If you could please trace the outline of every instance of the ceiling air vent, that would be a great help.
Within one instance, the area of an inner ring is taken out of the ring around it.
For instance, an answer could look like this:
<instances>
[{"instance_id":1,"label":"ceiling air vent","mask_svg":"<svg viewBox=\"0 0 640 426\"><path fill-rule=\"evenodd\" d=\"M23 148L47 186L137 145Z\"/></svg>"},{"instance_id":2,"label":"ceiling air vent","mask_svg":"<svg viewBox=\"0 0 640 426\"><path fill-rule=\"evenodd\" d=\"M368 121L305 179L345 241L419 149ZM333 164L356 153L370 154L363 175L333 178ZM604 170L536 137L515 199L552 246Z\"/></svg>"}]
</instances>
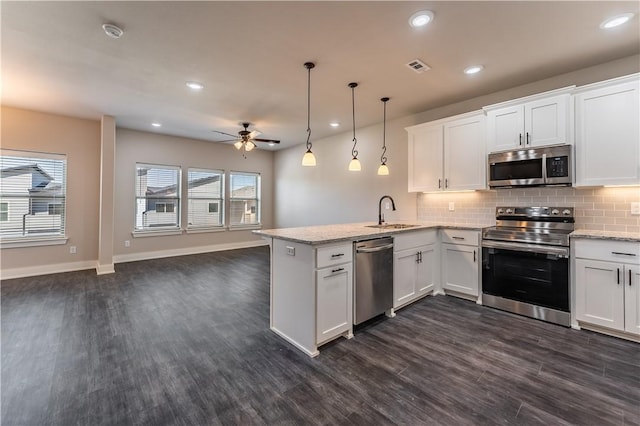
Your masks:
<instances>
[{"instance_id":1,"label":"ceiling air vent","mask_svg":"<svg viewBox=\"0 0 640 426\"><path fill-rule=\"evenodd\" d=\"M427 64L418 59L414 59L406 64L407 68L408 67L417 73L422 73L431 69Z\"/></svg>"}]
</instances>

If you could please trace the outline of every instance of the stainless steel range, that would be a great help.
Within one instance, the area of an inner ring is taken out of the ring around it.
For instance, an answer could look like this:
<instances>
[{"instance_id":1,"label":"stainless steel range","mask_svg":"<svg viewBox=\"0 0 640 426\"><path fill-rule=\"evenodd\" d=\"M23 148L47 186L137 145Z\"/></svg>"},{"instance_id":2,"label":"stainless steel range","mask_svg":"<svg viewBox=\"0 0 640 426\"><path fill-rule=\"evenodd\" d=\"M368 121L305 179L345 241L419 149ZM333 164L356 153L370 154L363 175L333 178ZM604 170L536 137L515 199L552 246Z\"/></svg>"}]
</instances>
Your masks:
<instances>
[{"instance_id":1,"label":"stainless steel range","mask_svg":"<svg viewBox=\"0 0 640 426\"><path fill-rule=\"evenodd\" d=\"M574 209L569 207L497 207L496 212L496 226L484 229L482 242L483 258L482 284L483 290L482 301L484 305L566 326L570 326L569 279L569 235L574 229L575 224Z\"/></svg>"}]
</instances>

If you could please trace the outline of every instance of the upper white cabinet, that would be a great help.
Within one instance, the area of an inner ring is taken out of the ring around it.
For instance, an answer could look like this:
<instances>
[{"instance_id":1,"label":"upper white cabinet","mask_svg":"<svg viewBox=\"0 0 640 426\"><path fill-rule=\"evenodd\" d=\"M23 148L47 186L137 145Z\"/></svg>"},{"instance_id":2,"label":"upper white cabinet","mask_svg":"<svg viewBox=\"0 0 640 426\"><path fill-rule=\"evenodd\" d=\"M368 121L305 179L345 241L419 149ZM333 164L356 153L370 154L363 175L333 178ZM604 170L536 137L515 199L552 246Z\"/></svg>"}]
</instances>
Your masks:
<instances>
[{"instance_id":1,"label":"upper white cabinet","mask_svg":"<svg viewBox=\"0 0 640 426\"><path fill-rule=\"evenodd\" d=\"M489 106L483 108L487 115L487 153L526 148L571 143L570 108L570 92L574 87L570 87Z\"/></svg>"},{"instance_id":2,"label":"upper white cabinet","mask_svg":"<svg viewBox=\"0 0 640 426\"><path fill-rule=\"evenodd\" d=\"M409 136L408 157L408 192L460 191L465 190L486 189L485 132L485 116L481 111L461 115L406 128Z\"/></svg>"},{"instance_id":3,"label":"upper white cabinet","mask_svg":"<svg viewBox=\"0 0 640 426\"><path fill-rule=\"evenodd\" d=\"M576 149L576 186L623 185L640 184L640 120L639 101L640 81L639 74L615 79L579 88L576 92L575 99Z\"/></svg>"}]
</instances>

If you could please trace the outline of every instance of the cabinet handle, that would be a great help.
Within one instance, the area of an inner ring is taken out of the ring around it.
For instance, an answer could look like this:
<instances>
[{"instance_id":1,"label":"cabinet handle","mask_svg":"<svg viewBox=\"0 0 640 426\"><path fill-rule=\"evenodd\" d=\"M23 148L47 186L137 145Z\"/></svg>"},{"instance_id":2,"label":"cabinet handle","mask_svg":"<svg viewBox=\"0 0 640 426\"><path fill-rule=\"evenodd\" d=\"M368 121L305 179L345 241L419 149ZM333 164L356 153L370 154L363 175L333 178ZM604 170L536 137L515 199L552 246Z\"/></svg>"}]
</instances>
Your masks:
<instances>
[{"instance_id":1,"label":"cabinet handle","mask_svg":"<svg viewBox=\"0 0 640 426\"><path fill-rule=\"evenodd\" d=\"M617 268L617 283L619 286L620 282L620 270L621 269Z\"/></svg>"},{"instance_id":2,"label":"cabinet handle","mask_svg":"<svg viewBox=\"0 0 640 426\"><path fill-rule=\"evenodd\" d=\"M465 238L463 237L456 236L452 236L452 239L461 240L465 240Z\"/></svg>"},{"instance_id":3,"label":"cabinet handle","mask_svg":"<svg viewBox=\"0 0 640 426\"><path fill-rule=\"evenodd\" d=\"M475 264L476 260L476 250L473 250L473 261Z\"/></svg>"},{"instance_id":4,"label":"cabinet handle","mask_svg":"<svg viewBox=\"0 0 640 426\"><path fill-rule=\"evenodd\" d=\"M612 251L611 253L614 255L619 255L630 256L635 257L637 255L633 253L616 252Z\"/></svg>"},{"instance_id":5,"label":"cabinet handle","mask_svg":"<svg viewBox=\"0 0 640 426\"><path fill-rule=\"evenodd\" d=\"M445 178L445 188L448 188L448 178Z\"/></svg>"},{"instance_id":6,"label":"cabinet handle","mask_svg":"<svg viewBox=\"0 0 640 426\"><path fill-rule=\"evenodd\" d=\"M422 258L422 251L420 251L419 254L419 263L422 263L423 259Z\"/></svg>"},{"instance_id":7,"label":"cabinet handle","mask_svg":"<svg viewBox=\"0 0 640 426\"><path fill-rule=\"evenodd\" d=\"M344 268L339 268L331 270L332 275L334 273L340 272L344 270Z\"/></svg>"},{"instance_id":8,"label":"cabinet handle","mask_svg":"<svg viewBox=\"0 0 640 426\"><path fill-rule=\"evenodd\" d=\"M522 145L522 133L519 133L519 145Z\"/></svg>"},{"instance_id":9,"label":"cabinet handle","mask_svg":"<svg viewBox=\"0 0 640 426\"><path fill-rule=\"evenodd\" d=\"M440 189L442 185L442 179L438 179L438 188Z\"/></svg>"},{"instance_id":10,"label":"cabinet handle","mask_svg":"<svg viewBox=\"0 0 640 426\"><path fill-rule=\"evenodd\" d=\"M344 256L344 253L340 253L338 254L333 254L332 253L331 258L336 258Z\"/></svg>"},{"instance_id":11,"label":"cabinet handle","mask_svg":"<svg viewBox=\"0 0 640 426\"><path fill-rule=\"evenodd\" d=\"M632 277L632 273L631 269L628 270L629 278L629 286L631 286Z\"/></svg>"},{"instance_id":12,"label":"cabinet handle","mask_svg":"<svg viewBox=\"0 0 640 426\"><path fill-rule=\"evenodd\" d=\"M530 136L529 132L526 132L526 144L530 145L531 141L530 143Z\"/></svg>"}]
</instances>

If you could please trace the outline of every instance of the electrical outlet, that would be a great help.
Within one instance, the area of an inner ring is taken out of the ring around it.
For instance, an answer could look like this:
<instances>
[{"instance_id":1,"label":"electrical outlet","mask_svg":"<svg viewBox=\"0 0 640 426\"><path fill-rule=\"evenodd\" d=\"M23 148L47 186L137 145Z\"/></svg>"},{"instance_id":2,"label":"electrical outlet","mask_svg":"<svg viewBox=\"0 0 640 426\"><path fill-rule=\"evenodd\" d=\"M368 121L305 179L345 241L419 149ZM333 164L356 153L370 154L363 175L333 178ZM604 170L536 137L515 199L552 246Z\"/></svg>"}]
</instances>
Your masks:
<instances>
[{"instance_id":1,"label":"electrical outlet","mask_svg":"<svg viewBox=\"0 0 640 426\"><path fill-rule=\"evenodd\" d=\"M76 254L77 252L77 247L75 246L70 246L70 254Z\"/></svg>"},{"instance_id":2,"label":"electrical outlet","mask_svg":"<svg viewBox=\"0 0 640 426\"><path fill-rule=\"evenodd\" d=\"M632 202L631 205L631 215L640 215L640 202Z\"/></svg>"},{"instance_id":3,"label":"electrical outlet","mask_svg":"<svg viewBox=\"0 0 640 426\"><path fill-rule=\"evenodd\" d=\"M287 255L294 256L295 256L295 247L290 246L286 246L286 251Z\"/></svg>"},{"instance_id":4,"label":"electrical outlet","mask_svg":"<svg viewBox=\"0 0 640 426\"><path fill-rule=\"evenodd\" d=\"M130 240L125 240L124 242L124 246L128 248L129 246L130 248Z\"/></svg>"},{"instance_id":5,"label":"electrical outlet","mask_svg":"<svg viewBox=\"0 0 640 426\"><path fill-rule=\"evenodd\" d=\"M448 210L451 211L455 211L455 206L454 202L449 202Z\"/></svg>"}]
</instances>

